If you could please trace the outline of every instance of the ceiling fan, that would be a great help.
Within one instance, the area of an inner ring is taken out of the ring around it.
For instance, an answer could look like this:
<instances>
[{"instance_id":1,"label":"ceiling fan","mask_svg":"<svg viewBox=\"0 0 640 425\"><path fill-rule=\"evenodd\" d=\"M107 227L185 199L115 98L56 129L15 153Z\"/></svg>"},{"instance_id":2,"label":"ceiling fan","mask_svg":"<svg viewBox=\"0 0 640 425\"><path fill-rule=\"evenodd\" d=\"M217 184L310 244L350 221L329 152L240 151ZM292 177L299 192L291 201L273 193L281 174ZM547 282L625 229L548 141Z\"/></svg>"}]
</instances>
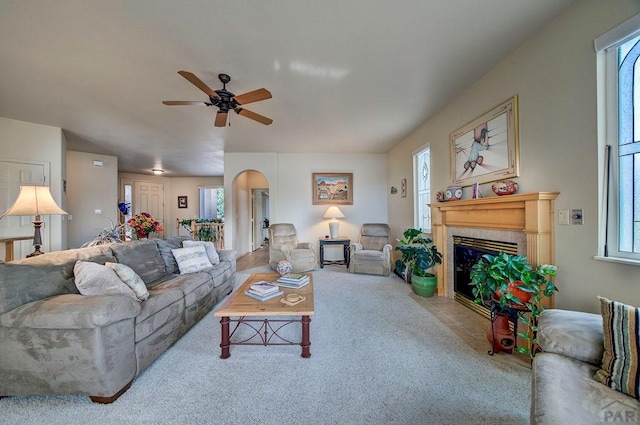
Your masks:
<instances>
[{"instance_id":1,"label":"ceiling fan","mask_svg":"<svg viewBox=\"0 0 640 425\"><path fill-rule=\"evenodd\" d=\"M179 71L178 73L209 96L209 102L195 101L163 101L162 103L169 106L182 105L198 105L215 106L219 108L215 120L215 127L225 127L227 120L228 111L232 110L242 116L249 118L265 125L269 125L274 121L271 119L241 107L243 105L272 98L271 93L264 88L262 88L236 96L235 94L226 90L226 84L231 81L231 77L226 74L219 74L218 77L223 84L223 88L219 90L213 90L192 73L187 71Z\"/></svg>"}]
</instances>

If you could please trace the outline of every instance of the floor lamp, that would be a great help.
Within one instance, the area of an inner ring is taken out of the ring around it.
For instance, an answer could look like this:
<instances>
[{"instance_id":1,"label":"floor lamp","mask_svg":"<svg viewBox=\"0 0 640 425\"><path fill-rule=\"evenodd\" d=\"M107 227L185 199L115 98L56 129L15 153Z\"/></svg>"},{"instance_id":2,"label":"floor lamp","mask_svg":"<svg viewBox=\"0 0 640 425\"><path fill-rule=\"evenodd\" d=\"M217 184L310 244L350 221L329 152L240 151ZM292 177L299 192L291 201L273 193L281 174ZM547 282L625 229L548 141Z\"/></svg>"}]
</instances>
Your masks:
<instances>
[{"instance_id":1,"label":"floor lamp","mask_svg":"<svg viewBox=\"0 0 640 425\"><path fill-rule=\"evenodd\" d=\"M41 231L42 224L41 215L66 215L67 213L59 207L53 199L48 186L20 186L20 191L18 197L12 206L0 216L0 219L6 216L31 216L35 215L34 226L34 234L33 243L35 250L26 257L31 257L43 254L40 248L42 244Z\"/></svg>"},{"instance_id":2,"label":"floor lamp","mask_svg":"<svg viewBox=\"0 0 640 425\"><path fill-rule=\"evenodd\" d=\"M337 206L332 206L328 208L322 218L327 218L332 219L329 221L330 235L330 239L337 239L338 237L339 223L336 218L344 218L345 216Z\"/></svg>"}]
</instances>

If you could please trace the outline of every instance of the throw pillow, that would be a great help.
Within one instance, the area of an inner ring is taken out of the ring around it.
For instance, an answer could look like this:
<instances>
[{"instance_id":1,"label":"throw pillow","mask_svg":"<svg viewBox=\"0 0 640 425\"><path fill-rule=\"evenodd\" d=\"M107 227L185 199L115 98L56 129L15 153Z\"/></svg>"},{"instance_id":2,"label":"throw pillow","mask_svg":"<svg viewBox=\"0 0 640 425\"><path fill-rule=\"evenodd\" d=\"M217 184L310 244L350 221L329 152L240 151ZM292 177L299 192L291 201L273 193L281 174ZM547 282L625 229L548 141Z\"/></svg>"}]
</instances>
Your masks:
<instances>
[{"instance_id":1,"label":"throw pillow","mask_svg":"<svg viewBox=\"0 0 640 425\"><path fill-rule=\"evenodd\" d=\"M110 262L106 262L105 266L115 272L119 279L132 289L139 301L145 301L149 296L148 290L143 280L135 271L125 264Z\"/></svg>"},{"instance_id":2,"label":"throw pillow","mask_svg":"<svg viewBox=\"0 0 640 425\"><path fill-rule=\"evenodd\" d=\"M209 260L212 265L215 265L220 263L219 255L218 255L217 251L213 242L203 241L192 241L184 240L183 243L183 247L190 247L197 246L201 245L205 247L206 253Z\"/></svg>"},{"instance_id":3,"label":"throw pillow","mask_svg":"<svg viewBox=\"0 0 640 425\"><path fill-rule=\"evenodd\" d=\"M639 361L640 347L639 325L640 321L640 309L618 302L599 297L603 319L604 333L604 353L602 361L602 368L596 372L595 379L600 382L616 390L640 400L640 365Z\"/></svg>"},{"instance_id":4,"label":"throw pillow","mask_svg":"<svg viewBox=\"0 0 640 425\"><path fill-rule=\"evenodd\" d=\"M172 249L172 251L177 263L181 274L193 273L213 267L207 256L205 248L203 245L200 245L191 247Z\"/></svg>"},{"instance_id":5,"label":"throw pillow","mask_svg":"<svg viewBox=\"0 0 640 425\"><path fill-rule=\"evenodd\" d=\"M114 271L101 264L91 262L77 261L74 267L75 284L80 294L88 296L97 295L125 295L139 301L134 292L118 277Z\"/></svg>"}]
</instances>

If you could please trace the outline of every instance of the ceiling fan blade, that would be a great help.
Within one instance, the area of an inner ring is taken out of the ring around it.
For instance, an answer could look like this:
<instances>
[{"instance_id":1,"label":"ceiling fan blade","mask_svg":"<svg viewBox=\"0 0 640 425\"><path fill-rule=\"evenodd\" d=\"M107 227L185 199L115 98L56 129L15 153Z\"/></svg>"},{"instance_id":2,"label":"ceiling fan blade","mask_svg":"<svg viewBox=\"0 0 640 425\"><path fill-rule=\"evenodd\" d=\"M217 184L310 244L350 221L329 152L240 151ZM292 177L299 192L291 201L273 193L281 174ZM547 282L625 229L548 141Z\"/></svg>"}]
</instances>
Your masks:
<instances>
[{"instance_id":1,"label":"ceiling fan blade","mask_svg":"<svg viewBox=\"0 0 640 425\"><path fill-rule=\"evenodd\" d=\"M243 116L251 119L261 123L265 125L269 125L274 121L271 119L251 111L241 108L236 108L235 111L239 114Z\"/></svg>"},{"instance_id":2,"label":"ceiling fan blade","mask_svg":"<svg viewBox=\"0 0 640 425\"><path fill-rule=\"evenodd\" d=\"M178 105L197 105L204 106L208 105L204 102L200 101L163 101L161 102L165 105L173 106Z\"/></svg>"},{"instance_id":3,"label":"ceiling fan blade","mask_svg":"<svg viewBox=\"0 0 640 425\"><path fill-rule=\"evenodd\" d=\"M190 82L208 95L215 98L219 97L215 91L213 90L192 73L187 71L178 71L178 73Z\"/></svg>"},{"instance_id":4,"label":"ceiling fan blade","mask_svg":"<svg viewBox=\"0 0 640 425\"><path fill-rule=\"evenodd\" d=\"M242 105L272 98L271 93L267 90L262 88L250 92L235 96L234 98L238 104Z\"/></svg>"},{"instance_id":5,"label":"ceiling fan blade","mask_svg":"<svg viewBox=\"0 0 640 425\"><path fill-rule=\"evenodd\" d=\"M226 126L227 118L227 112L218 111L216 115L215 122L215 126L218 127L224 127Z\"/></svg>"}]
</instances>

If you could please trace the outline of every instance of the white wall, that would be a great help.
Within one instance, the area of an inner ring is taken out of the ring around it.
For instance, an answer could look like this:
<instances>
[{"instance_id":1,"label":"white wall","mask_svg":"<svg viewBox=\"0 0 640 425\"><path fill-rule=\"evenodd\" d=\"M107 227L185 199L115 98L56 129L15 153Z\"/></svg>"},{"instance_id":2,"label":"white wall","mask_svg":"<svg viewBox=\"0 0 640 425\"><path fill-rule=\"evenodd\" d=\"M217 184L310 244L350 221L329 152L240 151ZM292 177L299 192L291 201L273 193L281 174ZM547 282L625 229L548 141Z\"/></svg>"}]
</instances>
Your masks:
<instances>
[{"instance_id":1,"label":"white wall","mask_svg":"<svg viewBox=\"0 0 640 425\"><path fill-rule=\"evenodd\" d=\"M312 172L352 172L354 177L353 186L354 194L353 205L339 206L346 218L340 220L340 235L348 237L356 242L361 224L368 222L388 222L387 205L387 160L385 154L341 155L328 154L226 153L225 158L225 208L234 208L234 217L229 210L225 210L225 241L228 246L230 240L235 244L233 220L243 220L236 214L243 214L250 196L250 185L244 182L236 182L243 171L252 170L259 172L265 177L268 184L270 201L270 224L292 222L296 227L300 241L314 242L317 248L317 240L328 233L328 222L322 217L328 206L312 205ZM248 252L248 247L233 245L241 256ZM241 235L240 240L244 241L245 236ZM240 191L236 195L234 188Z\"/></svg>"},{"instance_id":2,"label":"white wall","mask_svg":"<svg viewBox=\"0 0 640 425\"><path fill-rule=\"evenodd\" d=\"M54 200L64 209L66 208L66 197L63 191L64 172L66 171L65 138L60 128L10 119L0 117L0 160L5 161L21 160L26 161L34 161L47 164L49 180L44 184L49 186ZM43 241L43 251L54 251L66 249L67 245L66 226L66 221L63 216L49 216L44 218L45 225L41 230Z\"/></svg>"},{"instance_id":3,"label":"white wall","mask_svg":"<svg viewBox=\"0 0 640 425\"><path fill-rule=\"evenodd\" d=\"M583 208L585 215L585 225L558 226L556 211L555 259L559 272L556 282L560 292L556 295L556 307L596 312L599 308L596 297L600 295L640 306L640 292L638 288L640 269L634 266L606 263L592 259L597 251L597 187L596 58L593 46L593 39L640 11L640 3L632 0L614 1L581 1L577 2L458 96L397 145L389 154L389 186L399 184L399 179L406 176L410 182L411 153L427 142L431 144L432 166L432 203L436 191L445 189L450 182L449 149L449 134L514 95L519 97L520 177L516 179L520 186L520 192L557 191L561 193L555 204L555 209ZM413 198L409 196L404 199L395 197L389 205L389 212L394 230L412 225ZM493 195L488 183L481 188L484 195ZM465 188L464 198L470 198L470 188ZM409 185L409 194L413 194L413 185Z\"/></svg>"},{"instance_id":4,"label":"white wall","mask_svg":"<svg viewBox=\"0 0 640 425\"><path fill-rule=\"evenodd\" d=\"M182 220L192 218L199 218L199 188L223 188L223 177L174 177L170 179L170 192L166 201L169 206L169 211L171 220L170 224L171 230L167 234L173 236L178 234L187 236L188 232L182 228L176 230L174 224L177 219ZM178 196L187 196L187 208L178 208Z\"/></svg>"},{"instance_id":5,"label":"white wall","mask_svg":"<svg viewBox=\"0 0 640 425\"><path fill-rule=\"evenodd\" d=\"M120 218L117 206L118 200L118 157L71 151L67 151L67 187L68 237L68 248L77 248L97 235L101 229L117 224ZM93 161L100 161L102 166L94 165ZM100 210L102 214L96 214L95 210Z\"/></svg>"},{"instance_id":6,"label":"white wall","mask_svg":"<svg viewBox=\"0 0 640 425\"><path fill-rule=\"evenodd\" d=\"M165 229L164 233L165 237L180 235L188 235L187 231L181 228L176 228L176 219L199 218L199 193L198 189L201 187L223 187L223 177L166 177L149 174L119 173L119 200L124 199L123 191L123 184L132 184L133 181L149 181L159 183L163 183L165 200L164 205L164 225ZM178 209L177 196L187 196L188 204L188 209Z\"/></svg>"}]
</instances>

